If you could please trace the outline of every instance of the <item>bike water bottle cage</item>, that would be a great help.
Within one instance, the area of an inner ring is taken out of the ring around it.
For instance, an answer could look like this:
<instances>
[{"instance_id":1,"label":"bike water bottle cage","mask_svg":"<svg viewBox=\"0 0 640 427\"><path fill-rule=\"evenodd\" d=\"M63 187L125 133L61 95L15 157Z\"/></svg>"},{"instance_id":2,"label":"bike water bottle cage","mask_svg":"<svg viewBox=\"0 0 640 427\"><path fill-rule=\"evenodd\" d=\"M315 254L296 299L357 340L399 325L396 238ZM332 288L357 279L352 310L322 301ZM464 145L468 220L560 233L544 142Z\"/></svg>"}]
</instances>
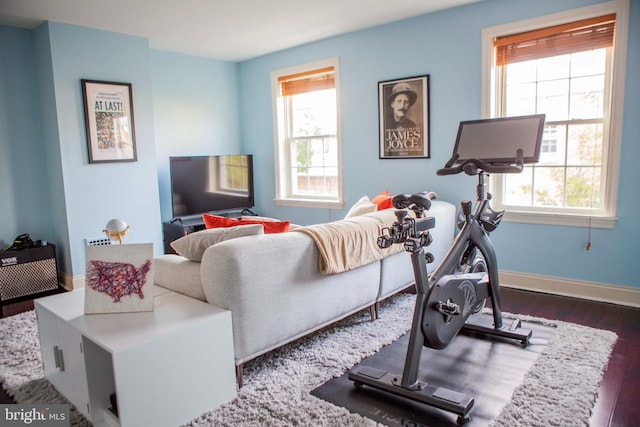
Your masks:
<instances>
[{"instance_id":1,"label":"bike water bottle cage","mask_svg":"<svg viewBox=\"0 0 640 427\"><path fill-rule=\"evenodd\" d=\"M478 220L484 229L488 232L494 231L497 227L501 221L505 212L504 210L500 211L496 211L491 208L487 202L484 209L480 214Z\"/></svg>"}]
</instances>

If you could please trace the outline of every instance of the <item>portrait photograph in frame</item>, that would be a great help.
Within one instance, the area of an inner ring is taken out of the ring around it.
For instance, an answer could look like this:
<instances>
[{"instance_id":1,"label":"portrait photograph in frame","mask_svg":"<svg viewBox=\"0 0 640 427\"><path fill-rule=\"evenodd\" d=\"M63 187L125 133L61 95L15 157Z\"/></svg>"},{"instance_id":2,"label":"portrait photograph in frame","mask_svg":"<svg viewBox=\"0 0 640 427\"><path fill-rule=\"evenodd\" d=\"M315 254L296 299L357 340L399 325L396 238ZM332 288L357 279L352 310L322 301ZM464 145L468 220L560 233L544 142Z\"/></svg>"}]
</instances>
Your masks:
<instances>
[{"instance_id":1,"label":"portrait photograph in frame","mask_svg":"<svg viewBox=\"0 0 640 427\"><path fill-rule=\"evenodd\" d=\"M128 162L137 160L137 154L135 138L132 93L132 85L128 83L122 83L99 81L82 79L81 81L85 113L86 129L89 159L89 163L112 162Z\"/></svg>"},{"instance_id":2,"label":"portrait photograph in frame","mask_svg":"<svg viewBox=\"0 0 640 427\"><path fill-rule=\"evenodd\" d=\"M379 112L379 157L383 159L430 158L429 123L429 75L378 82Z\"/></svg>"}]
</instances>

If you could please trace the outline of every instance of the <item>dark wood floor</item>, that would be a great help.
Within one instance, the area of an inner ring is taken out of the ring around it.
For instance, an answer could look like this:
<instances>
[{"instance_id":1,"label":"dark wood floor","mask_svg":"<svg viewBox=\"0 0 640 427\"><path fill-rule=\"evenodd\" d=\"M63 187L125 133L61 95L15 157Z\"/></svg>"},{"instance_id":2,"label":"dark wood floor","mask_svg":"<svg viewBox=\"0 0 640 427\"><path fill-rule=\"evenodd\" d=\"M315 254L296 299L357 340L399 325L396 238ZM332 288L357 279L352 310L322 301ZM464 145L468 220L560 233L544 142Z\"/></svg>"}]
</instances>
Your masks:
<instances>
[{"instance_id":1,"label":"dark wood floor","mask_svg":"<svg viewBox=\"0 0 640 427\"><path fill-rule=\"evenodd\" d=\"M634 427L640 425L640 346L640 309L552 295L509 289L502 289L502 309L507 312L526 314L553 320L558 320L580 324L594 328L611 330L618 334L618 339L600 388L599 397L590 424L594 427ZM10 315L33 307L28 303L19 306L5 308L5 315ZM14 403L10 399L0 387L0 403Z\"/></svg>"},{"instance_id":2,"label":"dark wood floor","mask_svg":"<svg viewBox=\"0 0 640 427\"><path fill-rule=\"evenodd\" d=\"M526 314L538 317L575 323L595 328L614 331L618 336L608 367L604 374L597 402L590 425L594 427L609 426L614 427L640 427L640 355L640 309L565 297L508 289L502 289L502 309L507 312Z\"/></svg>"}]
</instances>

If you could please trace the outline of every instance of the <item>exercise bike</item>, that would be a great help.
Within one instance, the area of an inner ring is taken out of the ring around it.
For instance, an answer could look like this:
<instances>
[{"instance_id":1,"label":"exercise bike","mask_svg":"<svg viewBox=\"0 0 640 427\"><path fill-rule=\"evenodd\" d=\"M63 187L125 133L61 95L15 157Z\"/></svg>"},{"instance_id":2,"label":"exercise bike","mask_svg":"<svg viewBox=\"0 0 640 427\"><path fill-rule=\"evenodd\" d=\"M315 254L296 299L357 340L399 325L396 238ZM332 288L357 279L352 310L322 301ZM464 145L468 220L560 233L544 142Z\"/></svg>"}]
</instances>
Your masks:
<instances>
[{"instance_id":1,"label":"exercise bike","mask_svg":"<svg viewBox=\"0 0 640 427\"><path fill-rule=\"evenodd\" d=\"M369 386L456 414L458 423L467 422L475 401L472 396L423 382L417 378L423 345L435 349L445 349L462 329L518 341L523 346L528 345L532 332L521 327L519 319L505 324L502 317L496 254L488 234L500 225L504 211L494 211L490 205L491 196L486 190L486 180L490 173L520 173L524 164L537 162L544 123L544 115L508 118L461 122L452 157L443 168L437 171L438 176L463 173L477 176L477 201L474 209L471 201L462 201L458 235L439 266L428 277L426 263L433 261L433 256L424 250L433 241L429 230L435 227L435 218L425 216L436 193L400 194L393 197L396 219L391 227L385 229L376 242L381 249L400 243L410 255L415 280L416 300L403 372L399 375L360 364L350 371L349 377L357 387ZM492 318L475 315L484 307L486 299L491 302ZM515 148L512 143L514 133L519 136ZM491 142L477 140L492 137ZM408 213L413 210L415 219ZM501 152L511 153L502 157Z\"/></svg>"}]
</instances>

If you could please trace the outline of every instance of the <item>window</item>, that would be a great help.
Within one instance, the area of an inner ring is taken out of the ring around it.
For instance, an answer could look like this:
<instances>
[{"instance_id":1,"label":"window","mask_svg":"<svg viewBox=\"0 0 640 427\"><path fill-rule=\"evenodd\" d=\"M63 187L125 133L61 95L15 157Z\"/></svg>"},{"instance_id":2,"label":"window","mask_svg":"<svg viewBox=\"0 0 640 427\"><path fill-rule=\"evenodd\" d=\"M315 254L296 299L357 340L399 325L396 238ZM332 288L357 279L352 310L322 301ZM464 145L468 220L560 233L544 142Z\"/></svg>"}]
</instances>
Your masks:
<instances>
[{"instance_id":1,"label":"window","mask_svg":"<svg viewBox=\"0 0 640 427\"><path fill-rule=\"evenodd\" d=\"M274 72L271 77L274 87L276 142L276 203L283 205L342 208L341 159L338 110L337 60L333 59L300 67Z\"/></svg>"},{"instance_id":2,"label":"window","mask_svg":"<svg viewBox=\"0 0 640 427\"><path fill-rule=\"evenodd\" d=\"M588 9L588 17L577 18L579 11L486 30L483 34L485 49L491 53L487 75L492 90L486 90L484 96L485 114L496 117L545 113L546 119L539 163L526 166L522 174L497 174L492 177L492 189L496 206L507 210L507 218L513 220L571 225L586 225L592 216L595 220L593 226L612 227L615 216L615 195L617 188L617 171L622 102L616 103L616 98L623 96L613 71L624 67L623 52L620 48L620 11L603 10L621 2L611 2ZM546 22L543 27L536 24Z\"/></svg>"}]
</instances>

